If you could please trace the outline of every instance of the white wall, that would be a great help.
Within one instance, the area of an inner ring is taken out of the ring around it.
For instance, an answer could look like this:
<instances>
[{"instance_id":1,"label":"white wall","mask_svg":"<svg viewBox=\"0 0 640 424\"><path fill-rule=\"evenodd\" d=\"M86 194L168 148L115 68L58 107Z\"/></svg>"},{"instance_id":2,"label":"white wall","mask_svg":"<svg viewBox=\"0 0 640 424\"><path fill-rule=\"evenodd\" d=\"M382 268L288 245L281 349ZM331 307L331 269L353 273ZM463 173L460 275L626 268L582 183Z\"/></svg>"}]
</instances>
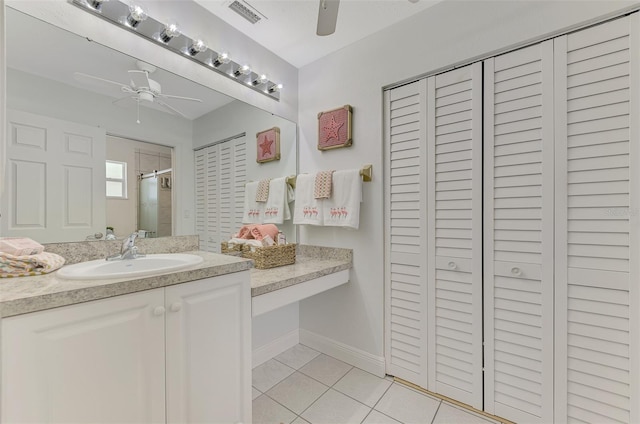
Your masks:
<instances>
[{"instance_id":1,"label":"white wall","mask_svg":"<svg viewBox=\"0 0 640 424\"><path fill-rule=\"evenodd\" d=\"M300 69L299 104L299 159L300 173L329 169L348 169L367 163L373 163L373 182L364 184L360 229L356 231L320 227L302 228L299 235L302 243L354 248L354 264L350 283L300 302L300 327L378 357L383 356L384 247L383 190L383 124L382 87L460 62L545 36L604 15L611 14L639 2L607 0L599 1L445 1L405 21L388 28ZM317 124L316 113L344 105L349 104L354 107L353 147L323 152L316 150Z\"/></svg>"}]
</instances>

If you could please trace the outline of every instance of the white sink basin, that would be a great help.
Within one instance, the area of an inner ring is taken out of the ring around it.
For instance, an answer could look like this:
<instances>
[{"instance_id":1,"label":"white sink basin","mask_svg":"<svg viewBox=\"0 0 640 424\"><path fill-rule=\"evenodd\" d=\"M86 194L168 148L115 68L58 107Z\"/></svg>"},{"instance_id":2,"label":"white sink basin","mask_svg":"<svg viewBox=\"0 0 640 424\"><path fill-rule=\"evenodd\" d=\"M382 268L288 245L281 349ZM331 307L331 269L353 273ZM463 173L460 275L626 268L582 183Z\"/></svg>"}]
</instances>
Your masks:
<instances>
[{"instance_id":1,"label":"white sink basin","mask_svg":"<svg viewBox=\"0 0 640 424\"><path fill-rule=\"evenodd\" d=\"M175 253L173 254L152 254L132 259L107 261L102 259L84 262L66 266L57 271L57 276L64 279L81 280L90 280L129 277L137 277L161 274L166 272L180 270L200 263L204 260L200 256L189 254Z\"/></svg>"}]
</instances>

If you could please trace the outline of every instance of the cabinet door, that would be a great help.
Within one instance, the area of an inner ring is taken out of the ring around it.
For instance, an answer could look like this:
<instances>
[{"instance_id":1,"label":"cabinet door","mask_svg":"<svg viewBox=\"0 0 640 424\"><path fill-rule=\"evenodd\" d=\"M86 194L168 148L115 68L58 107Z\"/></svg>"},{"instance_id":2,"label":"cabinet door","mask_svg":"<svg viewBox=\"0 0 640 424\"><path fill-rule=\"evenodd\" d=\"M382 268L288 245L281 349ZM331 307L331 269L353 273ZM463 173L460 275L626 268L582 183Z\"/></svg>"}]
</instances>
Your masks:
<instances>
[{"instance_id":1,"label":"cabinet door","mask_svg":"<svg viewBox=\"0 0 640 424\"><path fill-rule=\"evenodd\" d=\"M2 319L2 423L34 422L41 423L124 423L156 423L165 421L164 362L164 312L155 308L164 306L164 293L162 289L149 291Z\"/></svg>"},{"instance_id":2,"label":"cabinet door","mask_svg":"<svg viewBox=\"0 0 640 424\"><path fill-rule=\"evenodd\" d=\"M385 122L387 123L385 149L387 164L385 175L386 211L385 254L387 263L385 279L385 353L387 373L399 377L423 387L427 388L427 292L426 277L427 261L426 238L427 233L426 224L426 80L421 80L392 90L385 93Z\"/></svg>"},{"instance_id":3,"label":"cabinet door","mask_svg":"<svg viewBox=\"0 0 640 424\"><path fill-rule=\"evenodd\" d=\"M485 61L484 218L484 261L485 391L485 411L519 422L553 422L553 333L554 282L553 269L554 227L554 170L553 99L554 91L553 68L553 42L548 41L496 57Z\"/></svg>"},{"instance_id":4,"label":"cabinet door","mask_svg":"<svg viewBox=\"0 0 640 424\"><path fill-rule=\"evenodd\" d=\"M428 359L429 389L482 410L482 374L482 63L477 63L428 78L427 103L428 176L427 180L428 202L427 206L428 250Z\"/></svg>"},{"instance_id":5,"label":"cabinet door","mask_svg":"<svg viewBox=\"0 0 640 424\"><path fill-rule=\"evenodd\" d=\"M639 244L640 228L640 173L640 135L638 123L640 108L639 26L638 13L558 38L555 43L556 59L557 124L556 133L556 210L556 422L586 422L639 423L639 347L638 339L640 276Z\"/></svg>"},{"instance_id":6,"label":"cabinet door","mask_svg":"<svg viewBox=\"0 0 640 424\"><path fill-rule=\"evenodd\" d=\"M249 272L245 271L174 286L166 288L167 408L168 422L173 423L251 423L251 390L250 293Z\"/></svg>"}]
</instances>

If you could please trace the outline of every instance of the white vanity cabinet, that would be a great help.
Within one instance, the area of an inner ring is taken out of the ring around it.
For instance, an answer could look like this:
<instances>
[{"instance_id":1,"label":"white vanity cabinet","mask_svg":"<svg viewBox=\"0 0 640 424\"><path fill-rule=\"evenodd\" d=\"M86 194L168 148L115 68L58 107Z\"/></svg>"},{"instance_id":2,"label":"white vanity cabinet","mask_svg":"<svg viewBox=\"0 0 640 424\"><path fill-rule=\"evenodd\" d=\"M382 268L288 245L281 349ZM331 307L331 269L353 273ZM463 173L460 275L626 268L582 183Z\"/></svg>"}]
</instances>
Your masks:
<instances>
[{"instance_id":1,"label":"white vanity cabinet","mask_svg":"<svg viewBox=\"0 0 640 424\"><path fill-rule=\"evenodd\" d=\"M127 423L251 422L250 309L250 283L248 270L212 278L2 319L2 423L36 422L41 423Z\"/></svg>"}]
</instances>

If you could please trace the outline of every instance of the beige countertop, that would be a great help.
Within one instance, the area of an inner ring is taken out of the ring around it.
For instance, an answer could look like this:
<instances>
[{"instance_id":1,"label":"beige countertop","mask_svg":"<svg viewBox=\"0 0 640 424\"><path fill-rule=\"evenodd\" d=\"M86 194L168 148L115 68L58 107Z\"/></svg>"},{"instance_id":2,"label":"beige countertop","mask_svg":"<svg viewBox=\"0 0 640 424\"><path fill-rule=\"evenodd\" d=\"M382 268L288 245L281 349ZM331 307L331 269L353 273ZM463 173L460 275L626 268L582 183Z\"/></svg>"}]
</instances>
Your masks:
<instances>
[{"instance_id":1,"label":"beige countertop","mask_svg":"<svg viewBox=\"0 0 640 424\"><path fill-rule=\"evenodd\" d=\"M311 246L297 246L297 256L295 264L264 270L252 269L252 261L238 257L199 251L182 252L199 255L204 259L202 263L189 268L152 276L83 281L58 278L56 272L40 276L0 279L0 317L6 317L120 295L130 293L173 285L250 269L252 296L257 296L350 268L352 264L352 251L348 249L339 249Z\"/></svg>"}]
</instances>

